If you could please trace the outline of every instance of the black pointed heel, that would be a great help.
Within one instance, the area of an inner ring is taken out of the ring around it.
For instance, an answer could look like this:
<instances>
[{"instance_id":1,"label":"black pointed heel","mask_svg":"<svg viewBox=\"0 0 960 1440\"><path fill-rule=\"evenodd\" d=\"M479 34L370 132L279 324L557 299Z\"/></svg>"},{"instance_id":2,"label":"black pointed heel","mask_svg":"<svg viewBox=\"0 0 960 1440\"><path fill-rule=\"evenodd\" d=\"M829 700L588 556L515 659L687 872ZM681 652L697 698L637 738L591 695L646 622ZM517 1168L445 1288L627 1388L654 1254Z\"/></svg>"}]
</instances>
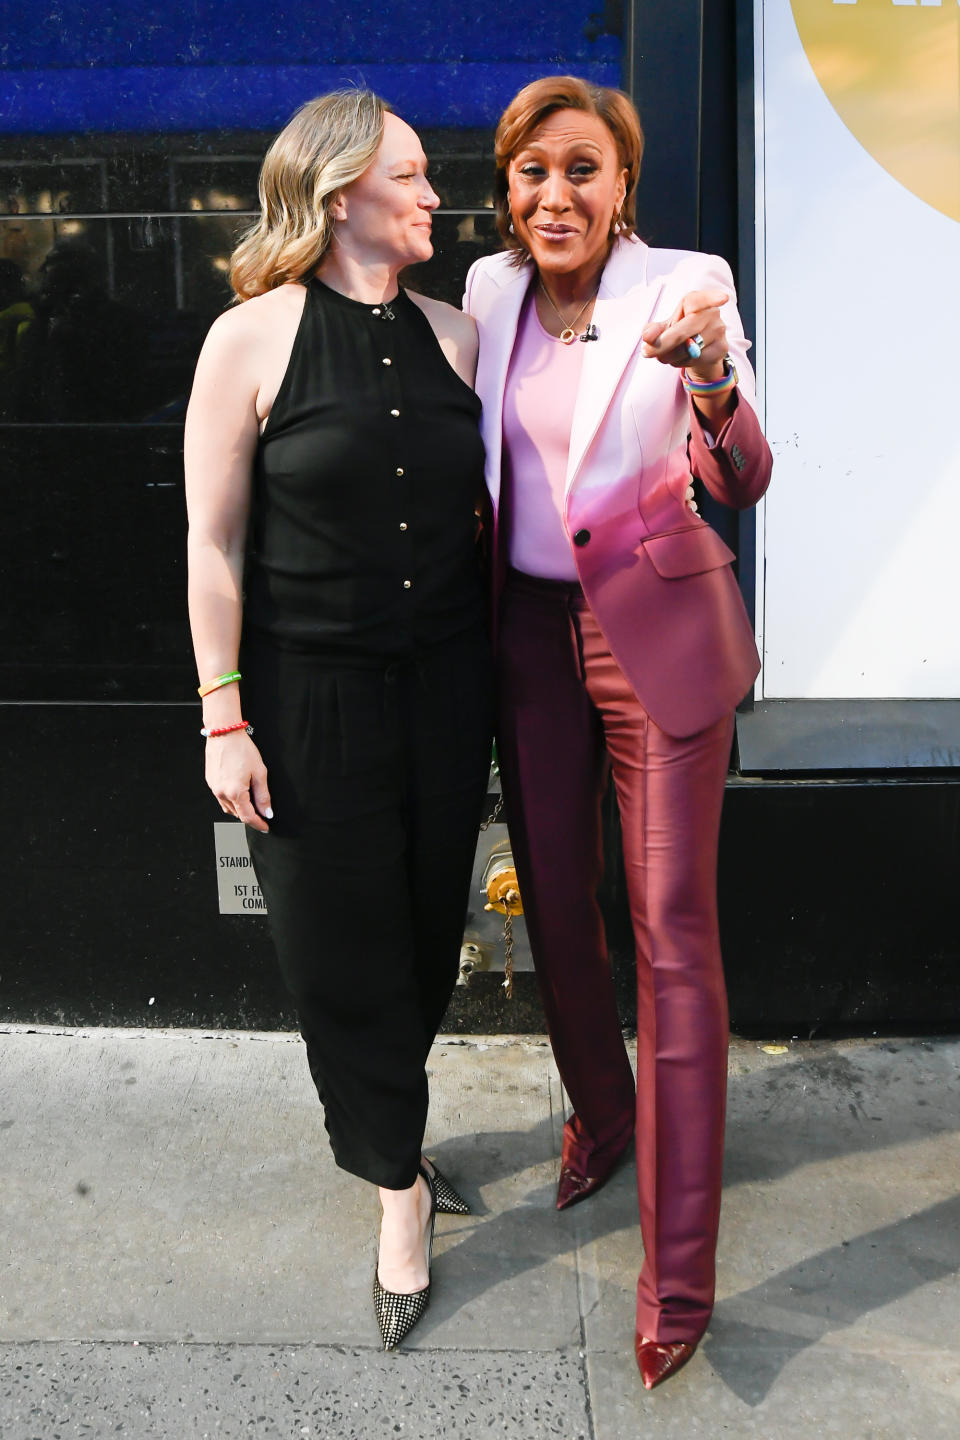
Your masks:
<instances>
[{"instance_id":1,"label":"black pointed heel","mask_svg":"<svg viewBox=\"0 0 960 1440\"><path fill-rule=\"evenodd\" d=\"M469 1215L471 1212L468 1204L439 1169L434 1161L430 1158L429 1162L433 1171L433 1185L436 1202L437 1214Z\"/></svg>"},{"instance_id":2,"label":"black pointed heel","mask_svg":"<svg viewBox=\"0 0 960 1440\"><path fill-rule=\"evenodd\" d=\"M383 1287L379 1281L377 1260L373 1280L373 1293L374 1307L384 1351L392 1350L403 1341L422 1317L428 1307L431 1289L431 1279L422 1290L407 1294L390 1292ZM427 1183L431 1199L431 1207L426 1252L428 1275L431 1267L437 1200L434 1180L421 1164L419 1173Z\"/></svg>"}]
</instances>

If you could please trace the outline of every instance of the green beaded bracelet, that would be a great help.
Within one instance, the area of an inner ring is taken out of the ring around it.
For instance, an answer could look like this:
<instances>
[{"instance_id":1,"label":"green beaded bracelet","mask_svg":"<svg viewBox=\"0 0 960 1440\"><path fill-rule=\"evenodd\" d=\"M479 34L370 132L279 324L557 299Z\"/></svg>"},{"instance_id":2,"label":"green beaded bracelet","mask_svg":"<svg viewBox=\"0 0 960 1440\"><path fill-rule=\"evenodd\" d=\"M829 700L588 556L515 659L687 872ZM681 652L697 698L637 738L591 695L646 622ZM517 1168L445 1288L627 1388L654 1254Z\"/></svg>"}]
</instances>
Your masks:
<instances>
[{"instance_id":1,"label":"green beaded bracelet","mask_svg":"<svg viewBox=\"0 0 960 1440\"><path fill-rule=\"evenodd\" d=\"M235 671L222 674L211 681L198 687L198 695L202 698L215 690L233 682L238 681L242 678L239 671Z\"/></svg>"}]
</instances>

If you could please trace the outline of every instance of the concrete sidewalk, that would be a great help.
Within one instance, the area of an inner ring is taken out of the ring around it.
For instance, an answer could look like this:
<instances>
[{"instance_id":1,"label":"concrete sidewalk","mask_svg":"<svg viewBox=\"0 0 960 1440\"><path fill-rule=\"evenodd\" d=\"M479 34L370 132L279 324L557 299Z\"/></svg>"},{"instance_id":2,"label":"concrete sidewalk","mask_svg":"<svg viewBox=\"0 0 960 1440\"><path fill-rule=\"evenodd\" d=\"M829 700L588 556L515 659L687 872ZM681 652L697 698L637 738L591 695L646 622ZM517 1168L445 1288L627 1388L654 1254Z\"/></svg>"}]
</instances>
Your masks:
<instances>
[{"instance_id":1,"label":"concrete sidewalk","mask_svg":"<svg viewBox=\"0 0 960 1440\"><path fill-rule=\"evenodd\" d=\"M564 1101L546 1044L531 1039L444 1041L434 1049L430 1151L474 1205L473 1217L439 1220L431 1310L400 1353L381 1355L369 1298L378 1212L374 1192L333 1167L299 1039L280 1035L5 1030L0 1036L0 1216L0 1432L4 1440L97 1440L101 1437L321 1437L339 1440L487 1440L635 1440L639 1437L885 1437L922 1440L960 1436L960 1041L795 1043L782 1055L739 1041L731 1049L730 1120L717 1313L694 1362L657 1392L643 1392L632 1355L633 1292L640 1256L632 1175L626 1166L599 1196L561 1216L552 1207Z\"/></svg>"}]
</instances>

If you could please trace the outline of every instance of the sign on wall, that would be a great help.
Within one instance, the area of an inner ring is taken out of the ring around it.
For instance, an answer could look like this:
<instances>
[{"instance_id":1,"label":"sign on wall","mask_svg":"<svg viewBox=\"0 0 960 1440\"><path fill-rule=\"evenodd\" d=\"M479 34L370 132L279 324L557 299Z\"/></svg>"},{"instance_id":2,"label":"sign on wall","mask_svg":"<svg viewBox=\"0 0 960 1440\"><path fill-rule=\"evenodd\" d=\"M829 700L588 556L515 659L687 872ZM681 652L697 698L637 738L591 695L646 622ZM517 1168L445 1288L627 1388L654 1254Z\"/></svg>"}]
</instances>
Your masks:
<instances>
[{"instance_id":1,"label":"sign on wall","mask_svg":"<svg viewBox=\"0 0 960 1440\"><path fill-rule=\"evenodd\" d=\"M960 481L960 431L951 418L960 322L960 5L947 0L756 0L758 378L766 428L776 459L773 484L758 512L758 630L764 665L758 693L766 698L955 698L960 696L960 633L956 621L953 527Z\"/></svg>"},{"instance_id":2,"label":"sign on wall","mask_svg":"<svg viewBox=\"0 0 960 1440\"><path fill-rule=\"evenodd\" d=\"M620 83L620 14L592 0L555 0L549 5L490 0L482 7L438 7L434 0L354 0L350 6L318 5L311 0L234 0L229 9L192 0L168 0L162 7L144 6L143 0L115 0L107 7L72 4L7 6L2 33L0 133L161 132L225 129L277 130L304 101L339 85L358 83L378 91L414 126L491 126L517 89L541 73L573 71L603 85Z\"/></svg>"},{"instance_id":3,"label":"sign on wall","mask_svg":"<svg viewBox=\"0 0 960 1440\"><path fill-rule=\"evenodd\" d=\"M220 914L266 914L267 906L259 886L248 847L245 826L235 822L214 822L217 882Z\"/></svg>"}]
</instances>

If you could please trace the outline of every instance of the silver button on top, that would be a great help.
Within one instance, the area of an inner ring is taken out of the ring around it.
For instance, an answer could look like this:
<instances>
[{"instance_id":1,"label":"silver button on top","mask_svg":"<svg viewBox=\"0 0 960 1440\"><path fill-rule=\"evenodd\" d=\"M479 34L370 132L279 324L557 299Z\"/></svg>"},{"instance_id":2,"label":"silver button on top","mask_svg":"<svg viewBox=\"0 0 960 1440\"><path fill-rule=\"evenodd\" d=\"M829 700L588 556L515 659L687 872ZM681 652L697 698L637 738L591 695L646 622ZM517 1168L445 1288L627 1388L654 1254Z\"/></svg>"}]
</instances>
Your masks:
<instances>
[{"instance_id":1,"label":"silver button on top","mask_svg":"<svg viewBox=\"0 0 960 1440\"><path fill-rule=\"evenodd\" d=\"M382 365L388 366L392 365L392 360L388 357L384 357L382 361Z\"/></svg>"},{"instance_id":2,"label":"silver button on top","mask_svg":"<svg viewBox=\"0 0 960 1440\"><path fill-rule=\"evenodd\" d=\"M372 312L373 316L378 317L380 316L381 312L380 308L379 307L373 308Z\"/></svg>"},{"instance_id":3,"label":"silver button on top","mask_svg":"<svg viewBox=\"0 0 960 1440\"><path fill-rule=\"evenodd\" d=\"M403 580L403 589L410 589L412 584L411 580Z\"/></svg>"},{"instance_id":4,"label":"silver button on top","mask_svg":"<svg viewBox=\"0 0 960 1440\"><path fill-rule=\"evenodd\" d=\"M403 467L397 467L396 472L395 472L398 477L402 477L405 472Z\"/></svg>"},{"instance_id":5,"label":"silver button on top","mask_svg":"<svg viewBox=\"0 0 960 1440\"><path fill-rule=\"evenodd\" d=\"M399 417L400 413L399 409L391 409L390 414L394 417Z\"/></svg>"},{"instance_id":6,"label":"silver button on top","mask_svg":"<svg viewBox=\"0 0 960 1440\"><path fill-rule=\"evenodd\" d=\"M399 527L401 531L407 531L408 527L407 522L400 522Z\"/></svg>"}]
</instances>

